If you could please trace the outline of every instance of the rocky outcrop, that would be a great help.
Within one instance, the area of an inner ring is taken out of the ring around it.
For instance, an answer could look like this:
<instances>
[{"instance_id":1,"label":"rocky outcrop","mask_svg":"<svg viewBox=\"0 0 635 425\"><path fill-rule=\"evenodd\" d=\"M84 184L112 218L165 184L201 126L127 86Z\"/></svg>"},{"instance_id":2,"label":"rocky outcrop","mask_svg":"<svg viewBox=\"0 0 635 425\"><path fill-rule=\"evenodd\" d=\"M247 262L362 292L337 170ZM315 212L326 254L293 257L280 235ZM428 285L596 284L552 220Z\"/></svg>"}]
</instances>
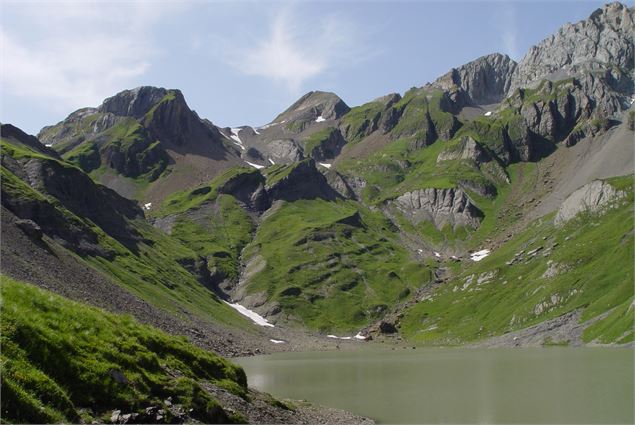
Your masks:
<instances>
[{"instance_id":1,"label":"rocky outcrop","mask_svg":"<svg viewBox=\"0 0 635 425\"><path fill-rule=\"evenodd\" d=\"M277 139L269 142L262 146L261 150L262 150L264 154L272 158L277 163L290 163L300 161L304 158L302 149L297 142L291 139Z\"/></svg>"},{"instance_id":2,"label":"rocky outcrop","mask_svg":"<svg viewBox=\"0 0 635 425\"><path fill-rule=\"evenodd\" d=\"M120 92L113 96L106 99L98 109L99 112L110 113L120 116L139 118L143 117L152 107L159 103L162 99L168 95L168 89L146 86L133 89Z\"/></svg>"},{"instance_id":3,"label":"rocky outcrop","mask_svg":"<svg viewBox=\"0 0 635 425\"><path fill-rule=\"evenodd\" d=\"M482 213L471 201L467 195L463 190L454 188L448 189L427 188L405 193L394 200L393 203L407 218L415 224L425 220L433 222L436 227L440 229L449 224L451 227L462 226L468 226L474 228L478 227L483 217Z\"/></svg>"},{"instance_id":4,"label":"rocky outcrop","mask_svg":"<svg viewBox=\"0 0 635 425\"><path fill-rule=\"evenodd\" d=\"M269 198L272 202L276 200L294 201L300 199L312 199L319 198L329 200L336 200L339 196L329 185L325 177L319 172L313 159L307 159L289 166L288 170L282 170L283 176L278 178L274 177L272 178L268 177L266 189Z\"/></svg>"},{"instance_id":5,"label":"rocky outcrop","mask_svg":"<svg viewBox=\"0 0 635 425\"><path fill-rule=\"evenodd\" d=\"M572 193L562 204L558 210L554 222L557 225L562 225L573 218L581 212L595 213L599 213L612 206L617 201L626 195L622 192L617 190L610 184L599 180L595 180Z\"/></svg>"},{"instance_id":6,"label":"rocky outcrop","mask_svg":"<svg viewBox=\"0 0 635 425\"><path fill-rule=\"evenodd\" d=\"M506 55L496 53L482 57L452 70L437 80L432 85L447 92L453 105L456 112L466 105L490 104L500 102L509 90L510 84L510 78L516 67L516 63Z\"/></svg>"},{"instance_id":7,"label":"rocky outcrop","mask_svg":"<svg viewBox=\"0 0 635 425\"><path fill-rule=\"evenodd\" d=\"M270 207L269 199L265 187L265 179L263 175L256 170L245 173L241 173L229 179L217 189L219 193L232 195L237 200L245 205L249 210L257 212L263 212Z\"/></svg>"},{"instance_id":8,"label":"rocky outcrop","mask_svg":"<svg viewBox=\"0 0 635 425\"><path fill-rule=\"evenodd\" d=\"M366 181L359 177L355 176L347 176L339 173L332 169L327 169L324 173L328 183L338 194L345 198L358 200L361 199L361 192L366 186Z\"/></svg>"},{"instance_id":9,"label":"rocky outcrop","mask_svg":"<svg viewBox=\"0 0 635 425\"><path fill-rule=\"evenodd\" d=\"M472 161L478 165L479 165L492 159L488 152L470 136L464 136L456 147L447 148L440 153L437 158L437 163L452 160L467 160Z\"/></svg>"},{"instance_id":10,"label":"rocky outcrop","mask_svg":"<svg viewBox=\"0 0 635 425\"><path fill-rule=\"evenodd\" d=\"M314 159L317 161L325 161L333 159L339 154L346 143L346 141L343 137L341 131L338 129L331 129L325 136L318 139L314 136L305 143L305 155Z\"/></svg>"},{"instance_id":11,"label":"rocky outcrop","mask_svg":"<svg viewBox=\"0 0 635 425\"><path fill-rule=\"evenodd\" d=\"M544 40L536 46L533 46L520 62L513 73L508 91L509 95L518 88L526 87L543 79L557 80L588 71L608 71L612 73L613 89L620 91L620 87L632 90L632 77L624 73L634 68L634 60L633 34L635 30L633 10L618 2L614 2L596 10L588 19L574 24L567 24L560 28L557 33Z\"/></svg>"},{"instance_id":12,"label":"rocky outcrop","mask_svg":"<svg viewBox=\"0 0 635 425\"><path fill-rule=\"evenodd\" d=\"M152 107L148 114L144 116L144 125L148 130L154 140L159 140L164 143L182 146L188 143L196 143L212 141L218 141L221 137L217 128L212 126L207 125L200 119L196 113L189 108L182 94L179 90L169 90L167 94L157 103Z\"/></svg>"}]
</instances>

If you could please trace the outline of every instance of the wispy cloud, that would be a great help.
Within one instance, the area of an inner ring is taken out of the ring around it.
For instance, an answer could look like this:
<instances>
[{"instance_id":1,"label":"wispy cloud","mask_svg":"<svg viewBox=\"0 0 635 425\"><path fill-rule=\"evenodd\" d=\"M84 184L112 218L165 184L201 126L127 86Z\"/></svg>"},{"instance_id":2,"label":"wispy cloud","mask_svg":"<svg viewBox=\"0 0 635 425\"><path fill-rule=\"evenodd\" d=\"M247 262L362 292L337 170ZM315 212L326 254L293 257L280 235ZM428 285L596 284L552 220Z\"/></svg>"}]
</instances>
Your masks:
<instances>
[{"instance_id":1,"label":"wispy cloud","mask_svg":"<svg viewBox=\"0 0 635 425\"><path fill-rule=\"evenodd\" d=\"M285 9L273 17L267 34L260 40L239 44L226 40L222 42L223 48L221 54L225 61L242 73L247 75L263 77L286 87L290 92L297 92L305 82L345 64L347 59L354 57L358 60L369 53L361 46L358 34L353 23L340 17L329 16L314 22L309 22L302 16Z\"/></svg>"},{"instance_id":2,"label":"wispy cloud","mask_svg":"<svg viewBox=\"0 0 635 425\"><path fill-rule=\"evenodd\" d=\"M149 28L173 10L162 8L160 4L152 7L148 2L136 1L129 3L108 4L104 2L38 3L10 3L8 9L17 22L12 25L6 20L0 30L0 41L2 60L1 84L3 92L16 96L33 98L58 110L67 110L89 105L96 105L105 97L133 82L149 69L156 48L147 34ZM20 23L29 23L29 32Z\"/></svg>"}]
</instances>

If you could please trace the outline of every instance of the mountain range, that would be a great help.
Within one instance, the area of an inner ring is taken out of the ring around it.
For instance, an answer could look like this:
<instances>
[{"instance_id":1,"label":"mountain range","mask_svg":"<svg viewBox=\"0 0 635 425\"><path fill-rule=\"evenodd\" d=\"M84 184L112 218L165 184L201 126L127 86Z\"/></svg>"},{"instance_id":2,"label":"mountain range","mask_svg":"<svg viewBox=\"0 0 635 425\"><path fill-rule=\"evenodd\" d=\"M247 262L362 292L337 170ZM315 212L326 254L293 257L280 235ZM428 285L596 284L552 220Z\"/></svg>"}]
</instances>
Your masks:
<instances>
[{"instance_id":1,"label":"mountain range","mask_svg":"<svg viewBox=\"0 0 635 425\"><path fill-rule=\"evenodd\" d=\"M2 140L3 412L7 421L46 422L90 420L120 423L194 420L207 421L289 422L322 420L326 413L284 403L249 389L243 371L221 358L288 350L323 349L367 343L437 345L621 345L633 343L633 195L635 103L634 8L611 2L577 24L567 24L528 51L519 63L497 52L452 69L433 82L351 107L334 93L311 91L263 127L221 127L191 110L180 90L144 86L114 94L96 108L83 108L32 136L9 124L1 125ZM90 354L99 340L123 355L114 355L101 346L93 362ZM96 330L74 337L83 320L93 322Z\"/></svg>"}]
</instances>

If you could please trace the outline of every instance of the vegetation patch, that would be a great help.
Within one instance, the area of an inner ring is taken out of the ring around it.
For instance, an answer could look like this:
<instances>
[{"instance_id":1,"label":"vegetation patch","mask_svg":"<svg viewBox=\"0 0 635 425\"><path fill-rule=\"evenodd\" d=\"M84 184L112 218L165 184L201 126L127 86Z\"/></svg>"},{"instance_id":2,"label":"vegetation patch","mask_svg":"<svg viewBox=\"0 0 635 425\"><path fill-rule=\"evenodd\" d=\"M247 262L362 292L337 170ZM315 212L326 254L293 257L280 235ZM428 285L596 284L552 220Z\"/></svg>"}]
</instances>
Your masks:
<instances>
[{"instance_id":1,"label":"vegetation patch","mask_svg":"<svg viewBox=\"0 0 635 425\"><path fill-rule=\"evenodd\" d=\"M51 423L98 419L113 410L142 414L147 407L156 406L165 410L165 418L168 423L172 414L165 402L169 397L193 418L205 422L232 422L233 417L227 414L215 399L201 387L200 382L209 382L224 388L242 397L246 397L247 381L243 370L214 354L195 347L184 338L170 336L158 330L138 323L131 317L112 314L73 302L36 287L1 276L2 311L1 335L2 345L1 363L2 373L3 422Z\"/></svg>"},{"instance_id":2,"label":"vegetation patch","mask_svg":"<svg viewBox=\"0 0 635 425\"><path fill-rule=\"evenodd\" d=\"M430 280L430 269L411 260L410 255L396 239L394 226L379 213L370 211L353 202L329 202L321 200L302 200L291 203L285 203L274 213L266 217L257 231L254 241L243 251L246 260L258 255L265 259L266 267L246 282L248 292L266 292L269 301L278 301L284 311L309 328L324 331L355 332L378 318L372 313L377 305L393 305L412 291ZM357 213L360 218L354 222L348 219Z\"/></svg>"}]
</instances>

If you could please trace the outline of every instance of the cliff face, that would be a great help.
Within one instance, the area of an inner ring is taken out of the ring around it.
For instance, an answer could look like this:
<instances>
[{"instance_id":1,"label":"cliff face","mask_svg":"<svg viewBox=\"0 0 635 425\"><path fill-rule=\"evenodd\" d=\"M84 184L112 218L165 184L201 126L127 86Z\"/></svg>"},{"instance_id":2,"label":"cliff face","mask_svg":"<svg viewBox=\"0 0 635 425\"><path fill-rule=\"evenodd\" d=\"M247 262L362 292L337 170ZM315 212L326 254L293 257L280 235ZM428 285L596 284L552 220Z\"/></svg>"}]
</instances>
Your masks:
<instances>
[{"instance_id":1,"label":"cliff face","mask_svg":"<svg viewBox=\"0 0 635 425\"><path fill-rule=\"evenodd\" d=\"M607 72L612 88L619 91L632 89L632 76L627 74L633 70L634 62L633 34L635 30L633 10L619 3L615 2L598 9L587 19L574 24L567 24L560 28L557 32L531 48L518 65L512 74L508 94L519 88L525 87L546 78L557 79L591 71Z\"/></svg>"},{"instance_id":2,"label":"cliff face","mask_svg":"<svg viewBox=\"0 0 635 425\"><path fill-rule=\"evenodd\" d=\"M500 102L509 90L512 76L518 64L506 55L496 53L481 57L458 68L454 68L436 81L433 85L449 93L455 109L459 109L464 106L474 104L490 104Z\"/></svg>"},{"instance_id":3,"label":"cliff face","mask_svg":"<svg viewBox=\"0 0 635 425\"><path fill-rule=\"evenodd\" d=\"M462 226L468 226L474 228L478 227L483 216L482 212L473 204L465 192L460 189L444 189L428 188L405 193L397 198L394 203L401 212L415 224L425 220L433 222L436 227L440 229L449 224L451 227Z\"/></svg>"}]
</instances>

